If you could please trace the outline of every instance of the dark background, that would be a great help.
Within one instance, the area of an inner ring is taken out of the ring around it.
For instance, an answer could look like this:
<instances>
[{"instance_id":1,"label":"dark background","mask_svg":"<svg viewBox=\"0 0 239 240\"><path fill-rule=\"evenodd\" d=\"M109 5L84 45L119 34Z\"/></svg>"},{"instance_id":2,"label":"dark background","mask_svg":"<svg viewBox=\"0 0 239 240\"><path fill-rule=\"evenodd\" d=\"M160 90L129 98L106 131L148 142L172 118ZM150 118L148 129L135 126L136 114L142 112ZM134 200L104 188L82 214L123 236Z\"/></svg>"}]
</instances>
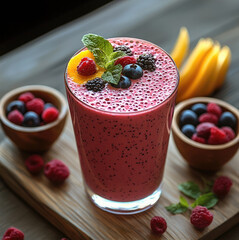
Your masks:
<instances>
[{"instance_id":1,"label":"dark background","mask_svg":"<svg viewBox=\"0 0 239 240\"><path fill-rule=\"evenodd\" d=\"M0 43L0 56L15 48L47 32L61 25L84 15L114 0L75 0L55 1L51 0L29 1L11 1L7 0L9 1L5 1L1 8L0 19L1 32Z\"/></svg>"}]
</instances>

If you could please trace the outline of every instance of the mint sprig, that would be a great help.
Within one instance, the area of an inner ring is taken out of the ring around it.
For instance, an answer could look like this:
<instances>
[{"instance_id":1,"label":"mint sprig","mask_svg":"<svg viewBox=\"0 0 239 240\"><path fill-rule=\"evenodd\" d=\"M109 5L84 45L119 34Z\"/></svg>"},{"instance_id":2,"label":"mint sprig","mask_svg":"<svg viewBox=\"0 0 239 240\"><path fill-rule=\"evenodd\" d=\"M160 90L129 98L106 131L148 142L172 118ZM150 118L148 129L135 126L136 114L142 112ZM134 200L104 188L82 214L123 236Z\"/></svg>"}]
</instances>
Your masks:
<instances>
[{"instance_id":1,"label":"mint sprig","mask_svg":"<svg viewBox=\"0 0 239 240\"><path fill-rule=\"evenodd\" d=\"M211 208L217 204L218 200L218 198L213 194L215 193L210 192L205 194L204 194L200 196L196 199L194 203L191 204L191 205L193 208L199 205L202 206L204 206L208 208L208 209Z\"/></svg>"},{"instance_id":2,"label":"mint sprig","mask_svg":"<svg viewBox=\"0 0 239 240\"><path fill-rule=\"evenodd\" d=\"M117 84L119 82L122 70L122 66L120 64L116 65L114 65L115 61L119 58L126 55L123 51L118 51L114 52L113 47L109 41L98 35L94 34L87 34L83 36L82 41L84 45L88 48L88 50L92 52L95 58L95 60L98 65L106 70L102 76L101 78L105 81L110 83Z\"/></svg>"}]
</instances>

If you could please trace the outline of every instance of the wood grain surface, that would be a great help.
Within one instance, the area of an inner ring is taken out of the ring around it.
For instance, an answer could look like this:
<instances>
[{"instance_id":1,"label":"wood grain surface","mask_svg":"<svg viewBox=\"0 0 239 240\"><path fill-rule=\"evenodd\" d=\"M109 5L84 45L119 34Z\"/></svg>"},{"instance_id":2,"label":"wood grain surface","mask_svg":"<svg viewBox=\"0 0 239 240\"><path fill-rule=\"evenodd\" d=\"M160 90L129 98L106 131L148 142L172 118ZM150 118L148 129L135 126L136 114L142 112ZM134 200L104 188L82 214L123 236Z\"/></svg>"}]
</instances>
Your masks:
<instances>
[{"instance_id":1,"label":"wood grain surface","mask_svg":"<svg viewBox=\"0 0 239 240\"><path fill-rule=\"evenodd\" d=\"M114 215L103 211L94 206L85 194L81 174L71 123L68 120L67 127L62 136L49 152L43 155L46 162L54 158L62 159L69 167L71 172L70 178L61 186L53 186L42 174L36 177L29 174L24 165L24 160L28 154L19 151L12 143L7 140L3 141L0 146L0 174L7 184L15 192L44 217L66 235L72 239L132 239L158 239L158 236L153 234L150 229L150 220L153 216L158 215L163 216L168 223L168 229L161 239L189 240L200 239L214 239L233 226L239 221L239 203L238 154L224 167L216 174L220 175L227 175L231 177L233 181L233 186L228 196L217 205L212 211L214 215L213 223L203 231L199 231L193 228L189 220L190 211L183 214L173 215L166 211L164 207L172 203L177 203L180 195L177 189L178 184L192 179L201 185L201 176L211 179L216 178L214 174L206 175L189 167L184 161L178 152L172 140L170 142L164 179L163 192L159 202L151 209L143 213L130 216L124 216Z\"/></svg>"}]
</instances>

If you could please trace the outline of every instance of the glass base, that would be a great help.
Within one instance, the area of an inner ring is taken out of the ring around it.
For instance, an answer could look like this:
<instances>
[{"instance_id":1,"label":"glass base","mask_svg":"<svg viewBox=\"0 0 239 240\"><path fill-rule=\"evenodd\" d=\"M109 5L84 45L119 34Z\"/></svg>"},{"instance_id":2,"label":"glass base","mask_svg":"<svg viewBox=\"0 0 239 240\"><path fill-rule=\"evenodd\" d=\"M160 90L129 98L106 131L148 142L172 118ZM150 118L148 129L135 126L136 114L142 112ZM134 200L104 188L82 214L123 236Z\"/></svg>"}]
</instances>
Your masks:
<instances>
[{"instance_id":1,"label":"glass base","mask_svg":"<svg viewBox=\"0 0 239 240\"><path fill-rule=\"evenodd\" d=\"M142 212L150 208L159 200L161 193L162 184L149 196L145 198L139 200L127 202L123 202L113 201L106 199L98 195L91 191L91 190L85 183L85 189L91 201L98 207L105 211L116 214L127 215L138 213Z\"/></svg>"}]
</instances>

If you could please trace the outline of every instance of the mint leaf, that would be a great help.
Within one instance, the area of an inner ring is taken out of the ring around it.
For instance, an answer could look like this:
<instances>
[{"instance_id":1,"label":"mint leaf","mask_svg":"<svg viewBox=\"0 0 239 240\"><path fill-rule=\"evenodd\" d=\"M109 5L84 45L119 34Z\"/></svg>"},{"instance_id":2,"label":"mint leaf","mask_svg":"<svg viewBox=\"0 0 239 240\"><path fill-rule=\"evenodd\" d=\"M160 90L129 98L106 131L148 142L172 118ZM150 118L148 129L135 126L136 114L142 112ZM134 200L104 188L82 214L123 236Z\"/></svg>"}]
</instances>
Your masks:
<instances>
[{"instance_id":1,"label":"mint leaf","mask_svg":"<svg viewBox=\"0 0 239 240\"><path fill-rule=\"evenodd\" d=\"M93 49L92 52L95 58L96 63L101 67L104 68L108 61L108 57L107 56L102 50L98 49Z\"/></svg>"},{"instance_id":2,"label":"mint leaf","mask_svg":"<svg viewBox=\"0 0 239 240\"><path fill-rule=\"evenodd\" d=\"M192 198L195 199L199 197L201 193L199 186L195 183L191 181L190 181L183 183L178 186L178 189L187 196Z\"/></svg>"},{"instance_id":3,"label":"mint leaf","mask_svg":"<svg viewBox=\"0 0 239 240\"><path fill-rule=\"evenodd\" d=\"M126 55L124 52L120 52L116 51L118 52L113 52L109 55L107 64L105 66L106 69L109 69L113 64L114 66L114 63L117 59L122 57Z\"/></svg>"},{"instance_id":4,"label":"mint leaf","mask_svg":"<svg viewBox=\"0 0 239 240\"><path fill-rule=\"evenodd\" d=\"M165 207L167 211L171 212L172 214L176 214L183 213L187 211L188 207L183 206L181 203L176 203L178 204L172 204L166 207Z\"/></svg>"},{"instance_id":5,"label":"mint leaf","mask_svg":"<svg viewBox=\"0 0 239 240\"><path fill-rule=\"evenodd\" d=\"M108 71L104 72L102 76L101 77L104 81L115 84L119 84L118 83L120 79L122 68L123 67L119 64L117 65L111 66Z\"/></svg>"},{"instance_id":6,"label":"mint leaf","mask_svg":"<svg viewBox=\"0 0 239 240\"><path fill-rule=\"evenodd\" d=\"M217 204L218 200L218 198L213 194L215 193L210 192L205 194L204 194L198 197L195 202L190 205L193 207L199 206L198 205L207 207L208 209L211 208Z\"/></svg>"},{"instance_id":7,"label":"mint leaf","mask_svg":"<svg viewBox=\"0 0 239 240\"><path fill-rule=\"evenodd\" d=\"M180 196L180 204L185 207L188 208L189 206L188 202L187 201L184 197Z\"/></svg>"}]
</instances>

